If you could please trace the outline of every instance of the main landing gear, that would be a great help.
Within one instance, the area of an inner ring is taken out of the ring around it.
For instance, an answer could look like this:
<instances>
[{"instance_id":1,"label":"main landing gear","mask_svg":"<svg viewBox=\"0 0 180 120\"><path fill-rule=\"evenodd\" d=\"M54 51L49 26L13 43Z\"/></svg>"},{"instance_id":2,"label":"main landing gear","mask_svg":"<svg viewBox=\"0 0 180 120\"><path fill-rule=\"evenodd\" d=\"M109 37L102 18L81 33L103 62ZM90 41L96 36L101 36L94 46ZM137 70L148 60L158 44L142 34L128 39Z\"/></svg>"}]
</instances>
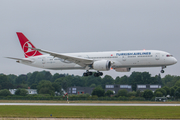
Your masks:
<instances>
[{"instance_id":1,"label":"main landing gear","mask_svg":"<svg viewBox=\"0 0 180 120\"><path fill-rule=\"evenodd\" d=\"M166 68L166 66L162 66L161 74L162 73L164 73L164 70L162 69Z\"/></svg>"},{"instance_id":2,"label":"main landing gear","mask_svg":"<svg viewBox=\"0 0 180 120\"><path fill-rule=\"evenodd\" d=\"M104 73L98 71L94 73L95 78L96 77L102 76L103 74ZM93 73L88 71L88 69L84 74L83 72L83 76L91 76Z\"/></svg>"},{"instance_id":3,"label":"main landing gear","mask_svg":"<svg viewBox=\"0 0 180 120\"><path fill-rule=\"evenodd\" d=\"M102 74L104 73L97 71L99 72L94 73L94 76L97 77L104 75Z\"/></svg>"},{"instance_id":4,"label":"main landing gear","mask_svg":"<svg viewBox=\"0 0 180 120\"><path fill-rule=\"evenodd\" d=\"M92 72L86 71L87 72L83 73L83 76L91 76L92 74Z\"/></svg>"}]
</instances>

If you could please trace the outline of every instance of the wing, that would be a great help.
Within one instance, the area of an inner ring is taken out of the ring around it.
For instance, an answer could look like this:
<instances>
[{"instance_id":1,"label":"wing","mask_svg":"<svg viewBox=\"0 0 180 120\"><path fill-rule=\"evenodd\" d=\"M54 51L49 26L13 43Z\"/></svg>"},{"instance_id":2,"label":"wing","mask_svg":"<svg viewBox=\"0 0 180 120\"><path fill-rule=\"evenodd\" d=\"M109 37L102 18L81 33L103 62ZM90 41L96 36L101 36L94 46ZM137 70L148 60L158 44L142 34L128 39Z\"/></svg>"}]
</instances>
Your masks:
<instances>
[{"instance_id":1,"label":"wing","mask_svg":"<svg viewBox=\"0 0 180 120\"><path fill-rule=\"evenodd\" d=\"M86 66L91 64L95 61L93 59L89 59L81 57L66 55L68 54L62 54L49 51L35 48L28 47L28 48L40 51L41 52L43 52L51 55L52 56L56 57L69 61L77 64L83 67L87 67Z\"/></svg>"},{"instance_id":2,"label":"wing","mask_svg":"<svg viewBox=\"0 0 180 120\"><path fill-rule=\"evenodd\" d=\"M33 60L25 58L26 59L17 58L9 57L5 57L7 58L16 60L26 62L33 62Z\"/></svg>"}]
</instances>

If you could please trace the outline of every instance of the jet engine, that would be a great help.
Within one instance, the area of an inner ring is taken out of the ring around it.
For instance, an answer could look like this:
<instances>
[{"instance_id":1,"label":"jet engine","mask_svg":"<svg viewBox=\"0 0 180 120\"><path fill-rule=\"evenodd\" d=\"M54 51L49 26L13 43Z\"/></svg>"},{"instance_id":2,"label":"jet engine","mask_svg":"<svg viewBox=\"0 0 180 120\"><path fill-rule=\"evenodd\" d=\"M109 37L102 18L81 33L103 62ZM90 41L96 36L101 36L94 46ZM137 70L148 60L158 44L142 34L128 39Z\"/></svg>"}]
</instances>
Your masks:
<instances>
[{"instance_id":1,"label":"jet engine","mask_svg":"<svg viewBox=\"0 0 180 120\"><path fill-rule=\"evenodd\" d=\"M92 66L93 68L94 69L98 71L106 71L110 70L111 64L111 62L107 60L98 60L100 61L95 61Z\"/></svg>"},{"instance_id":2,"label":"jet engine","mask_svg":"<svg viewBox=\"0 0 180 120\"><path fill-rule=\"evenodd\" d=\"M120 72L128 72L132 69L130 68L114 68L115 71Z\"/></svg>"}]
</instances>

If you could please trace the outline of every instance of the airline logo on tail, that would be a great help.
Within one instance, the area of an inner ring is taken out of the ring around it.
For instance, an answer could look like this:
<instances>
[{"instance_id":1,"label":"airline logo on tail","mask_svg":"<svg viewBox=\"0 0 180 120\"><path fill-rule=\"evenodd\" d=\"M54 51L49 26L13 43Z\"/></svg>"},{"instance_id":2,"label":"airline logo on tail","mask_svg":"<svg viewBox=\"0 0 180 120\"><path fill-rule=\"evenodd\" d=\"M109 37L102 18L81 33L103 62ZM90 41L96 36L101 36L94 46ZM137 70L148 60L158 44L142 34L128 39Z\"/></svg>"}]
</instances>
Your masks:
<instances>
[{"instance_id":1,"label":"airline logo on tail","mask_svg":"<svg viewBox=\"0 0 180 120\"><path fill-rule=\"evenodd\" d=\"M34 50L27 47L29 47L34 48L30 41L26 42L23 46L23 48L25 57L28 57L35 56L37 51L38 50Z\"/></svg>"},{"instance_id":2,"label":"airline logo on tail","mask_svg":"<svg viewBox=\"0 0 180 120\"><path fill-rule=\"evenodd\" d=\"M34 48L36 47L25 37L23 33L17 32L17 35L19 39L21 46L24 52L24 55L26 58L34 56L42 55L39 51L31 49L30 48ZM31 47L29 48L27 47Z\"/></svg>"}]
</instances>

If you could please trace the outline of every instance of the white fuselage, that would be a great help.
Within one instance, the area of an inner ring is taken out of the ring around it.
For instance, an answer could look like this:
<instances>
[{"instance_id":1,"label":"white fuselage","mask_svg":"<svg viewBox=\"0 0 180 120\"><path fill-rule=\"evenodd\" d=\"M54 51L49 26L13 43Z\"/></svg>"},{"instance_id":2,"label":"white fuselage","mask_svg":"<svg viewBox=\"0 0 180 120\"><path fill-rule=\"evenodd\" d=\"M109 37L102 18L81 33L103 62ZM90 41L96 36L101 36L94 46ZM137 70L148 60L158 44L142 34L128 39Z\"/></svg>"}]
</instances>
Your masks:
<instances>
[{"instance_id":1,"label":"white fuselage","mask_svg":"<svg viewBox=\"0 0 180 120\"><path fill-rule=\"evenodd\" d=\"M102 60L108 60L112 62L112 63L111 67L115 69L119 68L123 68L142 67L161 67L175 64L177 62L176 58L172 57L169 53L163 51L153 50L140 50L136 51L119 51L99 52L95 52L75 53L68 53L63 55L67 55L92 59L95 61ZM85 69L85 67L81 67L80 65L67 61L66 60L51 56L47 54L48 55L43 55L26 58L23 59L33 60L32 61L34 62L17 61L20 62L20 63L32 66L47 69L59 70L78 69Z\"/></svg>"}]
</instances>

